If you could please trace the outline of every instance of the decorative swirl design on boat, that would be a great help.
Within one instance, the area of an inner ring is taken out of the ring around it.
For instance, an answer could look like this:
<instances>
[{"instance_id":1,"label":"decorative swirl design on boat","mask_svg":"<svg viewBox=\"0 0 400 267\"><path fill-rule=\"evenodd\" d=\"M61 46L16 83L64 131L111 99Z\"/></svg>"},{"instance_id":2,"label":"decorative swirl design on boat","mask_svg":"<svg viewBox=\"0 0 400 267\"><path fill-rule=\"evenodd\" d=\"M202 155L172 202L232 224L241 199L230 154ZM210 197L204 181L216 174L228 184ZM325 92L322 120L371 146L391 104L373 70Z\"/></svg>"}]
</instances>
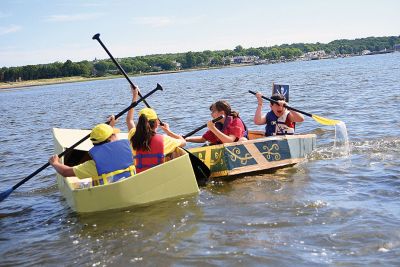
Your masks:
<instances>
[{"instance_id":1,"label":"decorative swirl design on boat","mask_svg":"<svg viewBox=\"0 0 400 267\"><path fill-rule=\"evenodd\" d=\"M213 165L217 165L219 163L221 165L223 165L224 162L221 159L223 154L223 150L221 149L217 149L219 150L211 150L212 155L210 164Z\"/></svg>"},{"instance_id":2,"label":"decorative swirl design on boat","mask_svg":"<svg viewBox=\"0 0 400 267\"><path fill-rule=\"evenodd\" d=\"M204 162L205 158L205 151L204 153L200 152L196 152L198 153L193 153L195 156Z\"/></svg>"},{"instance_id":3,"label":"decorative swirl design on boat","mask_svg":"<svg viewBox=\"0 0 400 267\"><path fill-rule=\"evenodd\" d=\"M276 144L272 144L271 147L268 147L268 145L263 145L262 148L265 152L261 152L262 155L268 160L280 160L281 158L281 156L279 152L274 152L274 150L277 151L279 151L279 145L275 143Z\"/></svg>"},{"instance_id":4,"label":"decorative swirl design on boat","mask_svg":"<svg viewBox=\"0 0 400 267\"><path fill-rule=\"evenodd\" d=\"M229 157L231 160L231 161L235 162L236 160L240 160L241 165L247 165L248 161L248 160L253 159L252 155L249 153L245 153L243 156L240 147L235 147L231 150L225 147L226 151L229 152Z\"/></svg>"}]
</instances>

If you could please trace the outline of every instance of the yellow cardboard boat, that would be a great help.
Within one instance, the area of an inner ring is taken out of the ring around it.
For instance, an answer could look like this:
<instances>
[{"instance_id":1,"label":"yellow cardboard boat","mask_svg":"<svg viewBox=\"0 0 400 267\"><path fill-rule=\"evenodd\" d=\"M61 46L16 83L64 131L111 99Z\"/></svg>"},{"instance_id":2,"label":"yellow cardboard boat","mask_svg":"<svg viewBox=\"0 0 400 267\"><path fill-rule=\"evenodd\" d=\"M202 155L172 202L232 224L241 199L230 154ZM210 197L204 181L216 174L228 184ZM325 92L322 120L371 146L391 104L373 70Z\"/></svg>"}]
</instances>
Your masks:
<instances>
[{"instance_id":1,"label":"yellow cardboard boat","mask_svg":"<svg viewBox=\"0 0 400 267\"><path fill-rule=\"evenodd\" d=\"M141 173L106 185L91 187L91 178L81 179L74 177L65 178L57 173L57 183L60 191L67 201L68 205L76 212L92 212L123 208L138 205L143 205L167 199L198 193L199 190L189 157L187 153L181 149L177 149L169 159L164 163ZM59 154L90 133L89 130L66 129L54 128L53 133L56 153ZM65 164L71 166L81 163L89 159L88 152L92 146L91 141L87 140L78 146L68 155L62 158ZM122 139L127 138L127 133L120 133L118 138Z\"/></svg>"},{"instance_id":2,"label":"yellow cardboard boat","mask_svg":"<svg viewBox=\"0 0 400 267\"><path fill-rule=\"evenodd\" d=\"M249 131L249 140L239 142L193 148L188 150L193 154L203 161L211 169L211 174L210 178L223 177L227 177L231 178L235 176L255 172L290 166L305 160L306 156L316 148L316 134L292 135L265 137L263 131Z\"/></svg>"}]
</instances>

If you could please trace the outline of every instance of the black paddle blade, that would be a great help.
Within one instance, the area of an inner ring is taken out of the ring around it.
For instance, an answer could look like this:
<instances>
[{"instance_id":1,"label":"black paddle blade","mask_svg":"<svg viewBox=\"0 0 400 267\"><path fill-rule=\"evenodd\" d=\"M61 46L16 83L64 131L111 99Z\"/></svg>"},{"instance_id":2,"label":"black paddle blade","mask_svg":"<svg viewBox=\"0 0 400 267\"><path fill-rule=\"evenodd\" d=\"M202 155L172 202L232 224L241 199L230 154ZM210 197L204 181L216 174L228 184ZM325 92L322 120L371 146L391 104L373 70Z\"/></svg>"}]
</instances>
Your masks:
<instances>
[{"instance_id":1,"label":"black paddle blade","mask_svg":"<svg viewBox=\"0 0 400 267\"><path fill-rule=\"evenodd\" d=\"M99 40L100 34L101 33L99 33L95 34L92 38L94 40Z\"/></svg>"},{"instance_id":2,"label":"black paddle blade","mask_svg":"<svg viewBox=\"0 0 400 267\"><path fill-rule=\"evenodd\" d=\"M158 82L157 85L155 89L158 90L164 91L163 90L163 88Z\"/></svg>"},{"instance_id":3,"label":"black paddle blade","mask_svg":"<svg viewBox=\"0 0 400 267\"><path fill-rule=\"evenodd\" d=\"M199 186L203 186L207 185L211 172L209 168L198 158L194 155L185 149L184 149L189 155L189 156L192 166L196 179L197 183Z\"/></svg>"},{"instance_id":4,"label":"black paddle blade","mask_svg":"<svg viewBox=\"0 0 400 267\"><path fill-rule=\"evenodd\" d=\"M0 194L0 202L4 200L6 198L13 192L13 188L11 188L1 193Z\"/></svg>"}]
</instances>

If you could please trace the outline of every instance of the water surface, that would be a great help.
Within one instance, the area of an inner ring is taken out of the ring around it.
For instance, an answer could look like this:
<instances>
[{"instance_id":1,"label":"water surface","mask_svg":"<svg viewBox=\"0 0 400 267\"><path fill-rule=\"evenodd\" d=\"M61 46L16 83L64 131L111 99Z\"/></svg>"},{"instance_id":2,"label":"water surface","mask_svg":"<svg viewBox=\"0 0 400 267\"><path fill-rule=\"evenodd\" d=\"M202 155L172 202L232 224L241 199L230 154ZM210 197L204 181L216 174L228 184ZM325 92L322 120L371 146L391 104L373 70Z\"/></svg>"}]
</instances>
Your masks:
<instances>
[{"instance_id":1,"label":"water surface","mask_svg":"<svg viewBox=\"0 0 400 267\"><path fill-rule=\"evenodd\" d=\"M0 266L119 266L124 265L193 266L331 266L400 266L400 114L400 53L382 55L211 70L141 77L132 79L145 94L160 83L166 91L156 93L147 100L156 109L163 121L169 122L174 131L185 134L203 124L210 118L209 105L216 100L225 99L239 112L249 128L262 130L261 126L254 126L252 119L257 104L256 99L248 90L270 92L272 82L291 84L291 106L320 116L345 121L348 132L351 152L346 158L335 149L335 131L333 127L320 125L310 118L297 127L297 133L317 133L317 149L306 162L270 173L245 177L237 181L214 183L202 189L199 195L176 199L145 207L83 215L72 212L56 187L54 169L48 168L27 182L0 204ZM0 133L0 190L4 191L43 165L54 151L51 131L52 127L89 129L109 116L122 110L131 102L127 80L117 79L8 90L0 91L0 112L3 116L3 127ZM122 119L118 126L126 130Z\"/></svg>"}]
</instances>

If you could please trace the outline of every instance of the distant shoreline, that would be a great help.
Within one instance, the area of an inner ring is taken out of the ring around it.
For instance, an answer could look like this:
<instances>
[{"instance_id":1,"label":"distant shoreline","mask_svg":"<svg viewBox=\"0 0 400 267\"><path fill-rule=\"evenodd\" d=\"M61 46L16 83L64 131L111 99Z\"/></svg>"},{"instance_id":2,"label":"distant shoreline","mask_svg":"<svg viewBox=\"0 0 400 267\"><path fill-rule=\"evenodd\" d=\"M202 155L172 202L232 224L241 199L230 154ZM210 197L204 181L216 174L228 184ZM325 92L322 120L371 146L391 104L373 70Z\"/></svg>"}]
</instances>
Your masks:
<instances>
[{"instance_id":1,"label":"distant shoreline","mask_svg":"<svg viewBox=\"0 0 400 267\"><path fill-rule=\"evenodd\" d=\"M47 79L33 80L24 81L18 82L14 82L0 83L0 92L4 89L14 89L31 87L49 85L71 83L92 81L99 80L106 80L120 78L125 77L121 74L114 75L99 77L94 77L86 78L81 76L67 77ZM178 73L196 71L208 70L228 68L244 67L248 66L263 65L275 64L291 62L300 60L298 59L296 60L278 61L278 62L258 64L256 63L242 63L222 66L210 67L203 67L188 69L181 70L163 71L144 73L136 74L128 74L129 77L137 77L151 75L156 75ZM321 60L324 59L334 59L339 57L328 57L324 58L317 58ZM348 56L340 56L342 57L346 57L361 56L359 55L352 55ZM369 55L383 54L382 53L372 53ZM390 51L391 54L394 51Z\"/></svg>"},{"instance_id":2,"label":"distant shoreline","mask_svg":"<svg viewBox=\"0 0 400 267\"><path fill-rule=\"evenodd\" d=\"M3 89L11 89L31 87L48 85L69 83L84 82L88 81L103 80L121 78L125 77L122 75L111 75L113 76L97 77L93 77L87 78L79 76L47 79L31 80L18 82L14 82L0 83L0 91ZM256 64L236 64L232 65L213 67L197 68L181 70L166 71L154 72L138 74L128 74L129 77L135 77L151 75L155 75L176 73L196 71L217 69L239 67L252 66Z\"/></svg>"},{"instance_id":3,"label":"distant shoreline","mask_svg":"<svg viewBox=\"0 0 400 267\"><path fill-rule=\"evenodd\" d=\"M14 82L0 83L0 90L5 89L23 88L27 87L31 87L55 84L70 83L89 81L96 80L109 79L113 77L102 77L90 78L86 78L79 76L75 76L77 77L67 77L59 78L47 79L31 80L18 82Z\"/></svg>"}]
</instances>

